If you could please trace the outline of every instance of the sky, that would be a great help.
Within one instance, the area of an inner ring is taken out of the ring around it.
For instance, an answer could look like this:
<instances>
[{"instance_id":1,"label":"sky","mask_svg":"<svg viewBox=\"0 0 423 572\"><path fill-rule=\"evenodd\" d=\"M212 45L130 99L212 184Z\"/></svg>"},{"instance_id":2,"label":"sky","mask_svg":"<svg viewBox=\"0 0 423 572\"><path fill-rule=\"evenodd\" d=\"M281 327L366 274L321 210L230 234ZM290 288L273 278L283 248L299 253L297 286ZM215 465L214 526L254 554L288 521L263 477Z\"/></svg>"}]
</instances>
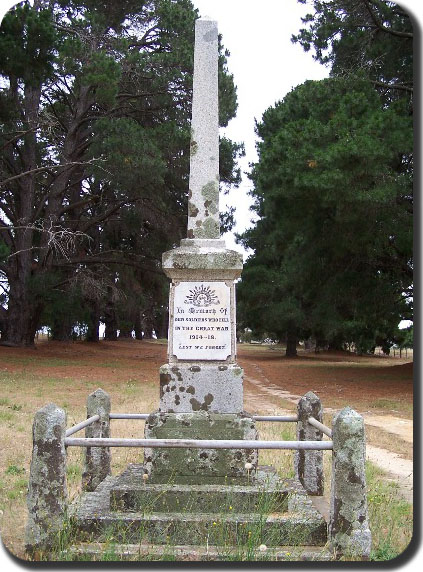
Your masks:
<instances>
[{"instance_id":1,"label":"sky","mask_svg":"<svg viewBox=\"0 0 423 572\"><path fill-rule=\"evenodd\" d=\"M200 0L191 0L202 16L207 16L217 21L225 48L229 50L228 67L237 87L238 103L237 116L231 120L227 128L222 128L221 133L234 141L245 143L246 156L239 161L242 173L242 183L238 189L231 189L228 196L221 194L220 209L225 211L227 206L234 206L236 224L232 232L225 235L227 246L240 251L247 255L241 246L235 243L234 232L240 233L250 226L255 214L250 211L251 199L248 193L251 187L251 182L245 173L249 170L249 164L257 160L256 150L255 121L260 121L265 110L283 98L289 91L308 80L319 80L329 75L329 69L313 60L312 51L306 53L299 44L292 44L291 39L292 34L296 34L302 26L301 17L313 10L307 5L300 4L294 0ZM423 9L421 0L402 0L401 4L409 9L421 23L423 16ZM11 0L0 0L0 18L5 10L17 2Z\"/></svg>"}]
</instances>

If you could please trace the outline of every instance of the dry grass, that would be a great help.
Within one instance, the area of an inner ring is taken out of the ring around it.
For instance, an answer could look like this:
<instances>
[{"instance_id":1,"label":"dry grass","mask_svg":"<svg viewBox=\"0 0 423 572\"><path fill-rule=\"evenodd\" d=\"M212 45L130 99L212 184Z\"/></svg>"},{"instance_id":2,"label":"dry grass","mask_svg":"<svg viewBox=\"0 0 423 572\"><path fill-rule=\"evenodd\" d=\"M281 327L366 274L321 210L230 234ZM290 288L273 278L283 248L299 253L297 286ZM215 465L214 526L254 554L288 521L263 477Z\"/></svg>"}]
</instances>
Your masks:
<instances>
[{"instance_id":1,"label":"dry grass","mask_svg":"<svg viewBox=\"0 0 423 572\"><path fill-rule=\"evenodd\" d=\"M53 401L67 412L68 427L86 418L85 404L87 396L99 386L98 381L85 381L69 378L55 378L27 373L16 374L0 373L0 432L2 443L0 450L0 527L3 543L13 554L23 558L23 540L26 517L26 495L32 446L31 426L35 412L47 403ZM113 412L152 412L157 406L158 392L156 379L140 385L130 378L124 382L116 383L109 381L102 383L102 388L111 395ZM83 451L78 448L70 448L68 452L68 485L71 498L79 492ZM114 420L112 424L113 435L117 437L143 437L144 421ZM113 451L113 462L112 469L115 474L123 470L127 464L140 461L143 452L136 449L118 448Z\"/></svg>"}]
</instances>

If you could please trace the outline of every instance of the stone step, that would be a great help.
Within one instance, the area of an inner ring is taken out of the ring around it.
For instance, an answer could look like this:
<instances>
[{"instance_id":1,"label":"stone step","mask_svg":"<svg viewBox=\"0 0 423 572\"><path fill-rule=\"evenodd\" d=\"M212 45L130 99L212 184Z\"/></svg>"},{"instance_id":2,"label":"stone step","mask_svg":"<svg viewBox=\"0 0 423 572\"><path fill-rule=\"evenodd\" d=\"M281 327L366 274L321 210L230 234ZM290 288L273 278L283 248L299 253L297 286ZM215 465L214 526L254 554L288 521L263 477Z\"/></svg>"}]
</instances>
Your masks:
<instances>
[{"instance_id":1,"label":"stone step","mask_svg":"<svg viewBox=\"0 0 423 572\"><path fill-rule=\"evenodd\" d=\"M268 512L284 512L288 510L289 500L292 495L298 493L290 479L281 480L274 471L261 467L256 476L250 484L241 485L195 484L190 485L177 483L151 484L143 480L144 472L143 465L130 465L118 478L110 490L110 509L118 511L171 512L198 512L203 513L230 512L235 513Z\"/></svg>"},{"instance_id":2,"label":"stone step","mask_svg":"<svg viewBox=\"0 0 423 572\"><path fill-rule=\"evenodd\" d=\"M207 546L195 545L159 545L147 543L133 544L91 543L78 543L65 552L65 559L92 561L207 561L282 561L290 562L303 561L329 561L334 559L333 554L325 547L304 545L299 547L285 546L279 546L269 547L264 545L244 546L221 546L211 545Z\"/></svg>"},{"instance_id":3,"label":"stone step","mask_svg":"<svg viewBox=\"0 0 423 572\"><path fill-rule=\"evenodd\" d=\"M289 545L325 545L327 538L327 525L321 514L314 507L298 484L291 486L292 490L288 498L288 512L280 512L259 511L253 512L236 512L225 506L221 507L219 512L201 512L181 511L177 512L120 511L113 510L110 504L111 492L117 485L119 478L110 476L103 481L94 492L84 493L72 508L71 516L75 525L76 540L87 542L108 542L136 544L142 542L165 545L170 544L175 545L196 544L205 546L210 544L219 545L243 546L264 544L268 546Z\"/></svg>"},{"instance_id":4,"label":"stone step","mask_svg":"<svg viewBox=\"0 0 423 572\"><path fill-rule=\"evenodd\" d=\"M251 543L272 546L283 544L292 545L320 545L326 543L326 524L321 517L294 513L275 513L268 515L235 514L231 515L180 513L127 513L111 512L106 514L76 519L77 537L81 540L95 540L102 542L112 539L116 542L135 543L145 541L160 544L180 544L189 539L192 544L238 545Z\"/></svg>"}]
</instances>

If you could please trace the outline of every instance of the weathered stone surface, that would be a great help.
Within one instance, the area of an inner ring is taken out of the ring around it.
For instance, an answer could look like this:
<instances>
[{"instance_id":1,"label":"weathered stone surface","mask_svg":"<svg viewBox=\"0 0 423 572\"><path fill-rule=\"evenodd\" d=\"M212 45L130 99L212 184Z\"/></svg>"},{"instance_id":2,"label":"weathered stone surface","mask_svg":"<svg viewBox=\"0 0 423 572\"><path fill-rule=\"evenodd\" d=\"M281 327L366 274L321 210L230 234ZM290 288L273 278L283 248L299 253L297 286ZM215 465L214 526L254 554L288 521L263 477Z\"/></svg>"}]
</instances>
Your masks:
<instances>
[{"instance_id":1,"label":"weathered stone surface","mask_svg":"<svg viewBox=\"0 0 423 572\"><path fill-rule=\"evenodd\" d=\"M238 478L240 483L246 482L255 475L257 464L257 450L219 449L190 449L181 448L175 449L156 448L144 450L144 463L150 482L179 482L192 483L225 482L225 479ZM145 438L200 439L235 439L254 440L258 438L253 418L247 414L229 414L211 413L204 411L199 411L194 413L152 413L146 421L145 430ZM251 464L251 468L245 469L246 463Z\"/></svg>"},{"instance_id":2,"label":"weathered stone surface","mask_svg":"<svg viewBox=\"0 0 423 572\"><path fill-rule=\"evenodd\" d=\"M183 239L179 247L162 254L162 267L167 276L174 280L236 280L241 274L243 263L243 258L241 253L230 249L226 249L224 240L197 240Z\"/></svg>"},{"instance_id":3,"label":"weathered stone surface","mask_svg":"<svg viewBox=\"0 0 423 572\"><path fill-rule=\"evenodd\" d=\"M364 421L362 417L348 406L335 415L332 428L333 436L332 486L329 527L329 535L331 544L338 556L346 556L368 558L370 554L371 544L371 535L368 521L365 470L365 444Z\"/></svg>"},{"instance_id":4,"label":"weathered stone surface","mask_svg":"<svg viewBox=\"0 0 423 572\"><path fill-rule=\"evenodd\" d=\"M83 490L92 491L111 473L111 456L109 447L90 447L85 449L85 462L82 477ZM100 416L99 420L86 427L84 435L88 438L106 438L110 437L110 421L109 417L111 408L110 397L106 392L99 388L88 396L87 401L87 418L96 415Z\"/></svg>"},{"instance_id":5,"label":"weathered stone surface","mask_svg":"<svg viewBox=\"0 0 423 572\"><path fill-rule=\"evenodd\" d=\"M221 485L211 484L179 484L165 483L153 484L143 480L144 470L144 465L130 465L117 479L115 484L110 491L110 509L119 511L170 512L217 513L225 512L244 513L261 512L265 510L270 513L277 512L286 512L288 505L288 498L292 493L292 481L282 481L271 468L260 467L255 476L248 484Z\"/></svg>"},{"instance_id":6,"label":"weathered stone surface","mask_svg":"<svg viewBox=\"0 0 423 572\"><path fill-rule=\"evenodd\" d=\"M179 363L173 365L165 364L160 369L160 402L159 411L164 412L183 413L202 411L217 413L240 413L243 409L243 370L236 364L221 365L202 363L198 364L194 363Z\"/></svg>"},{"instance_id":7,"label":"weathered stone surface","mask_svg":"<svg viewBox=\"0 0 423 572\"><path fill-rule=\"evenodd\" d=\"M300 450L295 452L295 466L297 477L309 494L314 495L323 495L324 489L323 460L323 451L313 450ZM298 418L297 429L297 440L321 441L323 436L322 432L315 428L307 421L309 417L314 417L317 421L322 422L323 418L323 410L320 400L314 393L310 391L299 400L297 407Z\"/></svg>"},{"instance_id":8,"label":"weathered stone surface","mask_svg":"<svg viewBox=\"0 0 423 572\"><path fill-rule=\"evenodd\" d=\"M220 237L219 208L219 145L218 122L218 39L217 22L203 18L197 20L195 26L194 72L191 132L190 170L189 189L188 220L188 238L215 239Z\"/></svg>"},{"instance_id":9,"label":"weathered stone surface","mask_svg":"<svg viewBox=\"0 0 423 572\"><path fill-rule=\"evenodd\" d=\"M253 559L257 562L267 562L280 561L285 562L308 561L333 561L333 555L323 546L268 546L264 552L258 546L251 547L247 545L243 547L238 546L190 545L159 545L146 542L136 544L113 544L113 553L118 561L163 561L163 559L172 559L172 561L197 562L226 561L243 561ZM65 553L67 559L71 556L77 560L104 561L104 555L110 548L109 543L80 543Z\"/></svg>"},{"instance_id":10,"label":"weathered stone surface","mask_svg":"<svg viewBox=\"0 0 423 572\"><path fill-rule=\"evenodd\" d=\"M31 554L37 551L45 551L52 547L63 524L67 509L66 466L66 452L64 443L66 427L66 413L54 404L50 403L35 413L33 428L33 447L27 499L28 517L25 534L25 543L26 551Z\"/></svg>"},{"instance_id":11,"label":"weathered stone surface","mask_svg":"<svg viewBox=\"0 0 423 572\"><path fill-rule=\"evenodd\" d=\"M107 477L94 492L83 494L81 501L73 507L73 516L77 531L77 540L87 540L101 542L112 536L114 542L141 543L146 541L161 544L188 544L237 546L251 542L250 533L254 535L254 543L270 546L290 545L297 546L308 546L323 545L326 540L326 523L320 514L307 502L297 502L295 512L270 513L265 509L252 513L236 513L225 507L221 507L221 513L168 512L150 512L144 511L120 512L111 510L110 505L111 492L117 481L117 477ZM307 499L299 482L293 481L286 487L292 490L297 499Z\"/></svg>"}]
</instances>

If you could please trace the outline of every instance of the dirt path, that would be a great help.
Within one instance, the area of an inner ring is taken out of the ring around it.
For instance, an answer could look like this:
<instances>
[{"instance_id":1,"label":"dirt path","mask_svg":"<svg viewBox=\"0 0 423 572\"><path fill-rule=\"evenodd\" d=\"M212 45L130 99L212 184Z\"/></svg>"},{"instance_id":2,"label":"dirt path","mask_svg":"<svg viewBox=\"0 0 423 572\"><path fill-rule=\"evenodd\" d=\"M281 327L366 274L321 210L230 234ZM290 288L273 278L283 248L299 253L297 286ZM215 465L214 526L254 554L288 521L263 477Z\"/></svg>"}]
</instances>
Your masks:
<instances>
[{"instance_id":1,"label":"dirt path","mask_svg":"<svg viewBox=\"0 0 423 572\"><path fill-rule=\"evenodd\" d=\"M293 394L280 388L269 380L261 372L260 379L256 379L250 376L244 376L244 398L251 408L264 414L289 414L290 411L279 408L271 398L283 399L295 404L301 396ZM367 458L387 473L389 479L398 483L400 492L408 502L413 502L413 464L411 460L401 458L398 454L385 449L367 444L366 448ZM366 424L371 425L398 436L412 444L413 438L413 421L389 415L374 415L362 413ZM333 413L337 410L332 408L325 408L325 413ZM260 368L256 366L257 371L260 372Z\"/></svg>"}]
</instances>

